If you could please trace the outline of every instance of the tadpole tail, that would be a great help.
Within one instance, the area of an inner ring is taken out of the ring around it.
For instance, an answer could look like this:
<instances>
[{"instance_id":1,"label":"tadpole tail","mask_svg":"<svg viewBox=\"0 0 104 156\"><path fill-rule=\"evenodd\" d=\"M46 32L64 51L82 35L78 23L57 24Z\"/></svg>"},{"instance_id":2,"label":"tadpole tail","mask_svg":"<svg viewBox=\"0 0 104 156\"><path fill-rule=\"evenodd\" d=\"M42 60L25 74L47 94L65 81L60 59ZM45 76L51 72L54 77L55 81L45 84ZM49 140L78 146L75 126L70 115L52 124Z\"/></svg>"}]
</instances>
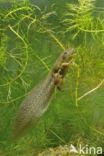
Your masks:
<instances>
[{"instance_id":1,"label":"tadpole tail","mask_svg":"<svg viewBox=\"0 0 104 156\"><path fill-rule=\"evenodd\" d=\"M24 100L21 105L16 115L16 118L14 124L13 135L13 139L15 139L22 135L29 126L30 128L32 124L33 125L35 126L37 122L46 110L47 110L49 101L50 100L55 88L54 81L51 74L49 74L47 78L36 87L32 89L32 90L29 94Z\"/></svg>"}]
</instances>

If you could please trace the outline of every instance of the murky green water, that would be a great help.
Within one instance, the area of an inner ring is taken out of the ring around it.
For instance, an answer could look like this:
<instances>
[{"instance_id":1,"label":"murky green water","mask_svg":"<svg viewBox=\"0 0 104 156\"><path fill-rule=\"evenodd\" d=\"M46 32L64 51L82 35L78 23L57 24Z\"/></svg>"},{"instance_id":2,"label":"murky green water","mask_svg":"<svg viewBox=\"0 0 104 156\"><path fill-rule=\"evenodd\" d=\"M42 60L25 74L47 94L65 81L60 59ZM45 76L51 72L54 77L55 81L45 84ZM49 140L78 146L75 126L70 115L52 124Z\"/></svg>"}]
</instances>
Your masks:
<instances>
[{"instance_id":1,"label":"murky green water","mask_svg":"<svg viewBox=\"0 0 104 156\"><path fill-rule=\"evenodd\" d=\"M27 1L22 2L20 1L7 2L1 1L0 10L0 17L1 15L0 24L1 24L0 29L0 84L0 156L30 156L37 155L38 152L49 147L54 147L67 144L73 144L76 146L81 143L82 144L96 147L99 146L104 147L104 19L104 4L103 0L97 1L98 0L71 1L48 1L43 0L39 1L31 1L31 3ZM63 47L67 48L71 47L75 48L76 54L74 57L74 62L71 66L66 77L61 91L56 90L53 94L48 111L44 114L36 125L29 129L25 135L15 142L11 140L14 119L20 105L24 98L32 88L43 80L46 76L59 55L63 51ZM66 7L67 2L69 5Z\"/></svg>"}]
</instances>

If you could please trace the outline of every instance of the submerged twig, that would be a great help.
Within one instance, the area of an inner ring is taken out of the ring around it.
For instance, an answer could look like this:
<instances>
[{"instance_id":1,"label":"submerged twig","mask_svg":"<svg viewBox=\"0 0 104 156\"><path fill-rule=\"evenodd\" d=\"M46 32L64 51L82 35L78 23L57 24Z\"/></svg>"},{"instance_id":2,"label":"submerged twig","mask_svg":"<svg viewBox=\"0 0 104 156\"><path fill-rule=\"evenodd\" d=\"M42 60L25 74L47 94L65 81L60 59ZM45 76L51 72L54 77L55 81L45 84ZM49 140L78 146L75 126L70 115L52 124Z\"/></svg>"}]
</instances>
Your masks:
<instances>
[{"instance_id":1,"label":"submerged twig","mask_svg":"<svg viewBox=\"0 0 104 156\"><path fill-rule=\"evenodd\" d=\"M52 31L47 30L47 32L57 43L62 49L63 50L65 50L65 47L63 45L56 36L52 33L50 32Z\"/></svg>"},{"instance_id":2,"label":"submerged twig","mask_svg":"<svg viewBox=\"0 0 104 156\"><path fill-rule=\"evenodd\" d=\"M85 93L81 96L78 98L77 97L77 101L79 101L85 97L98 89L103 85L104 81L104 78L96 87L89 91Z\"/></svg>"},{"instance_id":3,"label":"submerged twig","mask_svg":"<svg viewBox=\"0 0 104 156\"><path fill-rule=\"evenodd\" d=\"M55 132L51 129L48 130L55 136L62 142L66 144L65 140L64 140L57 134L55 133L57 132Z\"/></svg>"}]
</instances>

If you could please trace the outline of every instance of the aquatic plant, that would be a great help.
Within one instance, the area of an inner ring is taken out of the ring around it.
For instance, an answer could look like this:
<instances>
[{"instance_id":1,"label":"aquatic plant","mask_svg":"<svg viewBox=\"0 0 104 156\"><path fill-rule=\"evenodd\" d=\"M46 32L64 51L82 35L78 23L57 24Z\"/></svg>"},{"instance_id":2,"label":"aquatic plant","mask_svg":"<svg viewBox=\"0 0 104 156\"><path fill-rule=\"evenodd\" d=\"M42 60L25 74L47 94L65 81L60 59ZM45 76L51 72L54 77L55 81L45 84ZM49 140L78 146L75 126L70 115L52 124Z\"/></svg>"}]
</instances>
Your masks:
<instances>
[{"instance_id":1,"label":"aquatic plant","mask_svg":"<svg viewBox=\"0 0 104 156\"><path fill-rule=\"evenodd\" d=\"M0 44L1 45L0 48L0 66L5 67L7 59L7 54L6 53L7 49L6 49L5 45L7 42L6 43L7 39L6 36L3 36Z\"/></svg>"},{"instance_id":2,"label":"aquatic plant","mask_svg":"<svg viewBox=\"0 0 104 156\"><path fill-rule=\"evenodd\" d=\"M11 9L5 10L7 11L2 10L1 13L2 20L1 25L1 47L0 52L1 50L0 57L0 65L4 66L6 63L6 72L5 74L6 78L5 80L1 80L1 82L0 86L5 88L7 91L7 87L10 91L10 89L14 84L14 88L18 86L18 81L21 81L22 85L26 90L26 87L29 87L29 82L26 82L23 77L27 71L27 67L29 63L29 55L32 51L31 42L29 38L31 33L39 33L43 33L47 32L47 31L50 26L51 25L47 24L47 20L51 15L55 15L55 11L51 11L46 13L46 11L42 11L38 6L34 5L32 5L23 1L19 4L15 3L13 4ZM47 68L46 64L38 55L34 54L36 59L37 59ZM12 99L11 97L11 101L1 101L1 103L8 103L16 100L20 98L19 97L15 97L17 98ZM7 38L6 42L3 41ZM12 93L14 89L12 87Z\"/></svg>"},{"instance_id":3,"label":"aquatic plant","mask_svg":"<svg viewBox=\"0 0 104 156\"><path fill-rule=\"evenodd\" d=\"M86 43L86 42L91 36L90 42L92 38L93 40L98 39L100 38L103 42L104 38L104 34L103 36L104 31L104 27L103 12L102 8L100 8L96 7L96 0L78 0L78 3L76 4L67 3L66 8L67 10L65 14L64 15L63 23L64 23L66 27L66 31L64 32L70 32L74 35L72 35L72 39L74 40L81 37L81 40L83 37L83 41L80 43ZM88 45L88 42L87 43Z\"/></svg>"},{"instance_id":4,"label":"aquatic plant","mask_svg":"<svg viewBox=\"0 0 104 156\"><path fill-rule=\"evenodd\" d=\"M60 16L51 5L48 10L32 4L27 0L19 3L15 1L9 8L0 10L1 22L0 32L1 38L0 42L1 46L0 53L0 76L0 149L0 154L15 155L37 155L37 151L49 147L65 144L72 142L76 142L76 137L88 140L91 144L103 146L104 131L103 124L104 120L103 111L103 99L104 69L103 71L104 65L104 24L104 8L97 5L97 1L93 0L80 0L76 3L72 4L68 2L68 4L63 3L64 10L61 12L61 7L59 8L60 12ZM29 90L35 85L42 80L51 68L53 63L62 50L73 45L76 49L75 62L72 67L66 78L63 94L60 98L60 92L55 92L53 100L47 113L45 114L37 125L37 127L30 130L30 133L16 143L10 142L10 138L12 130L12 122L16 112L21 102L23 97L27 95Z\"/></svg>"}]
</instances>

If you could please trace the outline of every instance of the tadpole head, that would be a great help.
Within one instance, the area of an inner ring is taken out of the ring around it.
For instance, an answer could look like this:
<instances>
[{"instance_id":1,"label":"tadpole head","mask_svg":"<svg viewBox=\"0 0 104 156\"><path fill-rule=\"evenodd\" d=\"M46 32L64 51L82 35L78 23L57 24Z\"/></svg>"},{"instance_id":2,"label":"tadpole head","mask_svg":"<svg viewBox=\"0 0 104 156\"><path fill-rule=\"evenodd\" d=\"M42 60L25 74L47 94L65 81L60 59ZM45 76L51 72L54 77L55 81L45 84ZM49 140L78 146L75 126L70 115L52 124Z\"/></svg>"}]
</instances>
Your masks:
<instances>
[{"instance_id":1,"label":"tadpole head","mask_svg":"<svg viewBox=\"0 0 104 156\"><path fill-rule=\"evenodd\" d=\"M69 48L71 49L66 49L63 54L62 57L63 61L67 62L67 61L71 60L75 51L75 49L73 48Z\"/></svg>"}]
</instances>

